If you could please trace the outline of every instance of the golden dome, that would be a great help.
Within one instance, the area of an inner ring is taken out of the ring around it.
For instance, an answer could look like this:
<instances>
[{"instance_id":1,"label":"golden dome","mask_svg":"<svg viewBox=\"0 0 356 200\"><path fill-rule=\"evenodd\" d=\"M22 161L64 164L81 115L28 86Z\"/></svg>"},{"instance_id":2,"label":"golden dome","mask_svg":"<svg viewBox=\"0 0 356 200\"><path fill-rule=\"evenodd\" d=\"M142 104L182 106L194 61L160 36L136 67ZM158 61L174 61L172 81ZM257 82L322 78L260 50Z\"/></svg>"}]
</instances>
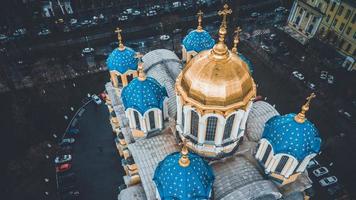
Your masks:
<instances>
[{"instance_id":1,"label":"golden dome","mask_svg":"<svg viewBox=\"0 0 356 200\"><path fill-rule=\"evenodd\" d=\"M241 60L239 56L235 53L230 52L224 42L224 40L226 33L226 27L221 25L219 32L219 42L210 50L202 51L191 60L187 64L182 72L177 78L176 87L177 92L184 102L192 105L199 110L204 111L221 112L225 115L237 109L245 109L248 104L256 95L256 87L253 79L249 71L247 64Z\"/></svg>"}]
</instances>

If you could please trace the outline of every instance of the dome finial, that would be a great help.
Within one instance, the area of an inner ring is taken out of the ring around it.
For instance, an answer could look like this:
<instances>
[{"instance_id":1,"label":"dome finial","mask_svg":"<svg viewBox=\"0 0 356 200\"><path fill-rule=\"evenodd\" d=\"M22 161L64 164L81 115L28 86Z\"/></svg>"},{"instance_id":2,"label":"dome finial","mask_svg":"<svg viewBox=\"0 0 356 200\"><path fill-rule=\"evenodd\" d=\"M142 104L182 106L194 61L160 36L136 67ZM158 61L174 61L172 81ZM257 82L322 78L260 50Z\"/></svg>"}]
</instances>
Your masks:
<instances>
[{"instance_id":1,"label":"dome finial","mask_svg":"<svg viewBox=\"0 0 356 200\"><path fill-rule=\"evenodd\" d=\"M307 101L302 107L302 108L301 112L297 114L294 118L295 121L299 123L304 123L304 122L306 118L305 119L305 114L309 109L310 103L312 99L316 97L315 93L311 93L311 95L305 99L307 99Z\"/></svg>"},{"instance_id":2,"label":"dome finial","mask_svg":"<svg viewBox=\"0 0 356 200\"><path fill-rule=\"evenodd\" d=\"M227 33L227 26L226 17L227 15L232 13L232 9L228 9L228 5L226 3L224 6L224 9L219 11L218 14L223 17L222 23L219 30L219 40L217 44L213 47L213 53L214 53L216 58L221 59L225 59L228 52L228 49L224 42L225 41L225 37Z\"/></svg>"},{"instance_id":3,"label":"dome finial","mask_svg":"<svg viewBox=\"0 0 356 200\"><path fill-rule=\"evenodd\" d=\"M199 11L197 14L198 18L198 25L197 29L199 32L203 31L202 24L202 17L204 13L200 10Z\"/></svg>"},{"instance_id":4,"label":"dome finial","mask_svg":"<svg viewBox=\"0 0 356 200\"><path fill-rule=\"evenodd\" d=\"M188 155L189 152L187 146L186 147L186 142L184 139L182 146L183 144L181 151L181 158L179 160L179 164L181 167L185 167L189 166L190 162Z\"/></svg>"},{"instance_id":5,"label":"dome finial","mask_svg":"<svg viewBox=\"0 0 356 200\"><path fill-rule=\"evenodd\" d=\"M124 50L125 48L125 47L122 42L122 34L121 36L122 28L121 30L118 26L115 31L116 34L117 32L117 36L119 43L119 48L120 50Z\"/></svg>"},{"instance_id":6,"label":"dome finial","mask_svg":"<svg viewBox=\"0 0 356 200\"><path fill-rule=\"evenodd\" d=\"M142 81L146 80L146 76L144 72L143 63L142 59L143 55L139 53L137 53L135 57L136 58L139 60L138 63L138 79Z\"/></svg>"},{"instance_id":7,"label":"dome finial","mask_svg":"<svg viewBox=\"0 0 356 200\"><path fill-rule=\"evenodd\" d=\"M243 30L239 27L237 27L234 32L235 34L233 43L234 43L232 50L233 53L237 53L237 44L239 43L240 39L239 40L240 34L240 32Z\"/></svg>"}]
</instances>

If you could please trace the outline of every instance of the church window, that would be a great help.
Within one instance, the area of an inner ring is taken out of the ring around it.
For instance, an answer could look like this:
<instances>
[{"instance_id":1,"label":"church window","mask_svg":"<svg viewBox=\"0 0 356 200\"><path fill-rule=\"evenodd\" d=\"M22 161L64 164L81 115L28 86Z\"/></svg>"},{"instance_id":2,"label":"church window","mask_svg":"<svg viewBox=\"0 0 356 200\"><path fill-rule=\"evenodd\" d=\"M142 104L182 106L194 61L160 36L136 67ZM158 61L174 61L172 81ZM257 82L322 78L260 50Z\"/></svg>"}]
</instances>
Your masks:
<instances>
[{"instance_id":1,"label":"church window","mask_svg":"<svg viewBox=\"0 0 356 200\"><path fill-rule=\"evenodd\" d=\"M149 113L149 117L150 129L155 129L156 128L155 123L155 118L154 111L150 111Z\"/></svg>"},{"instance_id":2,"label":"church window","mask_svg":"<svg viewBox=\"0 0 356 200\"><path fill-rule=\"evenodd\" d=\"M139 116L137 111L133 111L134 112L134 116L136 127L136 129L142 130L141 129Z\"/></svg>"},{"instance_id":3,"label":"church window","mask_svg":"<svg viewBox=\"0 0 356 200\"><path fill-rule=\"evenodd\" d=\"M289 158L288 156L282 156L282 157L279 162L275 170L275 172L279 173L280 174L284 168Z\"/></svg>"},{"instance_id":4,"label":"church window","mask_svg":"<svg viewBox=\"0 0 356 200\"><path fill-rule=\"evenodd\" d=\"M209 141L214 141L215 137L215 136L217 125L218 118L216 117L210 116L212 117L208 117L207 121L206 136L206 140Z\"/></svg>"},{"instance_id":5,"label":"church window","mask_svg":"<svg viewBox=\"0 0 356 200\"><path fill-rule=\"evenodd\" d=\"M232 115L227 119L224 130L223 136L223 140L229 138L230 138L231 133L235 117L235 114Z\"/></svg>"},{"instance_id":6,"label":"church window","mask_svg":"<svg viewBox=\"0 0 356 200\"><path fill-rule=\"evenodd\" d=\"M196 137L198 137L198 133L199 121L199 117L197 113L193 111L191 111L191 134Z\"/></svg>"}]
</instances>

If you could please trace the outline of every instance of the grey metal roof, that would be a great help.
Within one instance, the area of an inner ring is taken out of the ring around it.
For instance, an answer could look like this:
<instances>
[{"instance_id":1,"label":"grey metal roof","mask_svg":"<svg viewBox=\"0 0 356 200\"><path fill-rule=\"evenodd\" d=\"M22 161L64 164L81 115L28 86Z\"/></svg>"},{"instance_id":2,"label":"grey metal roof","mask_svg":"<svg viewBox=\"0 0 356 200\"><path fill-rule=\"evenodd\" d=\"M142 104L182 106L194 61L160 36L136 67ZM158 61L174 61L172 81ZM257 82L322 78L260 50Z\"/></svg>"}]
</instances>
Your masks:
<instances>
[{"instance_id":1,"label":"grey metal roof","mask_svg":"<svg viewBox=\"0 0 356 200\"><path fill-rule=\"evenodd\" d=\"M260 182L264 180L264 178L260 173L248 159L241 155L235 155L233 156L213 163L212 166L214 170L215 175L214 188L214 199L247 199L241 197L249 197L249 194L246 194L246 190L253 188L253 189L266 187L264 190L266 194L272 193L278 191L272 183Z\"/></svg>"},{"instance_id":2,"label":"grey metal roof","mask_svg":"<svg viewBox=\"0 0 356 200\"><path fill-rule=\"evenodd\" d=\"M147 198L145 194L145 192L141 184L136 184L138 185L131 186L123 190L121 190L119 195L118 196L118 200L146 200Z\"/></svg>"},{"instance_id":3,"label":"grey metal roof","mask_svg":"<svg viewBox=\"0 0 356 200\"><path fill-rule=\"evenodd\" d=\"M159 49L150 52L146 54L142 58L144 62L144 68L148 76L153 78L157 80L160 84L166 88L168 96L168 113L171 118L175 118L176 112L176 98L175 85L175 81L182 69L182 65L181 62L174 52L164 49Z\"/></svg>"},{"instance_id":4,"label":"grey metal roof","mask_svg":"<svg viewBox=\"0 0 356 200\"><path fill-rule=\"evenodd\" d=\"M279 115L278 111L272 106L268 103L263 101L256 101L258 102L254 102L248 117L246 127L246 132L245 134L250 141L258 142L261 138L264 128L265 123L272 117L278 115Z\"/></svg>"},{"instance_id":5,"label":"grey metal roof","mask_svg":"<svg viewBox=\"0 0 356 200\"><path fill-rule=\"evenodd\" d=\"M163 160L168 154L179 151L178 150L176 143L174 135L167 133L159 135L149 138L138 140L134 143L128 145L130 152L131 152L135 162L138 166L140 178L148 200L155 199L155 186L152 180L154 172L159 162Z\"/></svg>"}]
</instances>

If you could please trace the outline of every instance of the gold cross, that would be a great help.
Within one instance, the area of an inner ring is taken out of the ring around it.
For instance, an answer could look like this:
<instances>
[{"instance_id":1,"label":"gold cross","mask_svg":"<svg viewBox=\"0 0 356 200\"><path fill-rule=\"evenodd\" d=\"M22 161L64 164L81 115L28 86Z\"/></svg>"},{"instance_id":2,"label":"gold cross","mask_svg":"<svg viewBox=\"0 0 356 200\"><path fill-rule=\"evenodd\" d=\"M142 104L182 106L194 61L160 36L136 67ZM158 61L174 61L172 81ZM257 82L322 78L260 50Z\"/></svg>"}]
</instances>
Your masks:
<instances>
[{"instance_id":1,"label":"gold cross","mask_svg":"<svg viewBox=\"0 0 356 200\"><path fill-rule=\"evenodd\" d=\"M124 46L122 42L122 34L121 36L122 28L121 30L118 26L115 31L116 34L117 32L117 36L119 43L119 48L122 49L124 48Z\"/></svg>"},{"instance_id":2,"label":"gold cross","mask_svg":"<svg viewBox=\"0 0 356 200\"><path fill-rule=\"evenodd\" d=\"M219 11L218 14L218 15L223 16L222 26L225 28L227 28L227 15L231 14L232 12L231 8L230 10L227 4L225 4L223 8L225 9Z\"/></svg>"},{"instance_id":3,"label":"gold cross","mask_svg":"<svg viewBox=\"0 0 356 200\"><path fill-rule=\"evenodd\" d=\"M232 52L236 53L237 51L237 45L239 42L239 40L240 32L243 30L239 27L237 27L234 32L235 34L234 40L233 43L234 43L233 45Z\"/></svg>"},{"instance_id":4,"label":"gold cross","mask_svg":"<svg viewBox=\"0 0 356 200\"><path fill-rule=\"evenodd\" d=\"M200 32L202 29L202 24L201 26L202 21L202 17L204 13L200 10L199 11L197 14L198 18L198 27L197 28Z\"/></svg>"},{"instance_id":5,"label":"gold cross","mask_svg":"<svg viewBox=\"0 0 356 200\"><path fill-rule=\"evenodd\" d=\"M315 93L313 93L315 92L311 93L311 95L305 99L307 100L306 105L309 105L312 99L316 97Z\"/></svg>"}]
</instances>

